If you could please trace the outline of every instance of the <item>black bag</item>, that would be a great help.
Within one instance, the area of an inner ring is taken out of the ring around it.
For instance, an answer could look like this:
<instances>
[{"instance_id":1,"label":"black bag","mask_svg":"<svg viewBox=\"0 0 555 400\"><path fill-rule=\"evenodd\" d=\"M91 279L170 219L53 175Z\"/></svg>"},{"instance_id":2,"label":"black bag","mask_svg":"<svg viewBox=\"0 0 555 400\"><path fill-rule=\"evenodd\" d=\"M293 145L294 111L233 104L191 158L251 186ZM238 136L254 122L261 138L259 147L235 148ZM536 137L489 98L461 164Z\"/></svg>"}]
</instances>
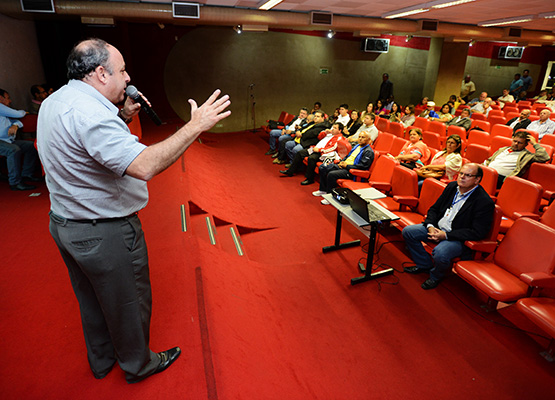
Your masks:
<instances>
[{"instance_id":1,"label":"black bag","mask_svg":"<svg viewBox=\"0 0 555 400\"><path fill-rule=\"evenodd\" d=\"M285 127L284 123L280 121L270 120L268 122L268 128L271 129L282 129Z\"/></svg>"}]
</instances>

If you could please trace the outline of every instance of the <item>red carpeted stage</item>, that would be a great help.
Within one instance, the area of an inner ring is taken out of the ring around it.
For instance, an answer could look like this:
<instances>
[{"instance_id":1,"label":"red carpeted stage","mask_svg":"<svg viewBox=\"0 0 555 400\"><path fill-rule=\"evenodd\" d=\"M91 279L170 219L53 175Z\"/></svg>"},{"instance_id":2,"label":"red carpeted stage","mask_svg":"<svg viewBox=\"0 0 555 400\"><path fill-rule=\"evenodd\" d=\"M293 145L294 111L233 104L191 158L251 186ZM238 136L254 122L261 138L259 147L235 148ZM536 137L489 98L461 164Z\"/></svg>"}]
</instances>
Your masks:
<instances>
[{"instance_id":1,"label":"red carpeted stage","mask_svg":"<svg viewBox=\"0 0 555 400\"><path fill-rule=\"evenodd\" d=\"M154 303L151 328L151 348L157 352L178 345L184 353L169 369L138 384L128 385L118 366L103 380L95 380L88 366L77 305L65 267L48 232L49 199L44 183L31 196L29 192L11 192L6 182L0 186L2 257L0 348L0 398L5 399L461 399L552 399L555 385L555 364L549 364L538 354L548 342L521 329L539 333L510 306L492 314L485 314L475 290L453 275L435 290L425 291L419 287L425 277L396 273L381 280L350 286L350 279L359 275L356 264L365 254L360 247L322 254L322 247L333 243L336 212L311 195L318 185L299 186L304 177L282 178L268 156L266 137L259 133L241 132L220 135L204 134L175 165L149 183L150 203L140 214L148 242ZM403 263L410 263L398 231L392 227L382 229L376 258L402 272ZM175 130L175 125L144 128L144 141L150 143L162 139ZM363 239L363 234L344 223L343 240ZM238 235L242 257L238 252L233 235ZM208 225L215 229L211 239Z\"/></svg>"}]
</instances>

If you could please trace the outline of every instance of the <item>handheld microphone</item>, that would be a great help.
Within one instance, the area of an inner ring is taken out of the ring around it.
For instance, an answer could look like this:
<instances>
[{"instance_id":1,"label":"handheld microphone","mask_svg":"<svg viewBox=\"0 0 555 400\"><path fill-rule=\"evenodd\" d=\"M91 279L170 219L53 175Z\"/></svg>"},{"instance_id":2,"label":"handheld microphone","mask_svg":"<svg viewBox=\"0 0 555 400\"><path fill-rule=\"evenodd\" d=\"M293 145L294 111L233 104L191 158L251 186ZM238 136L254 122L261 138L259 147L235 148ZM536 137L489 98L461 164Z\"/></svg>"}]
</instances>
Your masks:
<instances>
[{"instance_id":1,"label":"handheld microphone","mask_svg":"<svg viewBox=\"0 0 555 400\"><path fill-rule=\"evenodd\" d=\"M128 85L125 91L128 96L136 102L140 103L141 107L147 114L154 123L159 126L162 122L155 112L138 92L137 88L132 85Z\"/></svg>"}]
</instances>

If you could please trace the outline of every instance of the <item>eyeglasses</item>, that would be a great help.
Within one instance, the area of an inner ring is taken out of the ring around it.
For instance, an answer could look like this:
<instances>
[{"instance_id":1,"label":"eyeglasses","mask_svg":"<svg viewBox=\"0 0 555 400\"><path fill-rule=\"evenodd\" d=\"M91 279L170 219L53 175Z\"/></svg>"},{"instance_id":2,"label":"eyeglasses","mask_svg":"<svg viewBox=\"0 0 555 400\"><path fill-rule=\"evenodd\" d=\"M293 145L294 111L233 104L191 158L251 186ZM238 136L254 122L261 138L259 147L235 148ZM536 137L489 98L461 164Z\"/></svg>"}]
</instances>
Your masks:
<instances>
[{"instance_id":1,"label":"eyeglasses","mask_svg":"<svg viewBox=\"0 0 555 400\"><path fill-rule=\"evenodd\" d=\"M476 177L478 176L474 174L462 173L463 172L459 173L459 176L464 178L465 177Z\"/></svg>"}]
</instances>

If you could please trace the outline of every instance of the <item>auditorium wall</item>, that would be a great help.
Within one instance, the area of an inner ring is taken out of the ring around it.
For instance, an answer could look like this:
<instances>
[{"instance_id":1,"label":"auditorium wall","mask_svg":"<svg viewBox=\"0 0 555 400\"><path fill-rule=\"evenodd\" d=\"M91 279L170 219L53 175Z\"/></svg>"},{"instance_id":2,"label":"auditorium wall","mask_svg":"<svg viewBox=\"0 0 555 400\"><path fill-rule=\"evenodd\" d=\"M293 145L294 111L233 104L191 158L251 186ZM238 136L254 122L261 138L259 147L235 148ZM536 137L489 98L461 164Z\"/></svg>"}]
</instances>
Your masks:
<instances>
[{"instance_id":1,"label":"auditorium wall","mask_svg":"<svg viewBox=\"0 0 555 400\"><path fill-rule=\"evenodd\" d=\"M13 102L12 106L17 109L28 109L31 100L30 87L34 84L44 83L45 79L36 36L35 26L32 21L17 20L0 14L0 88L8 91Z\"/></svg>"},{"instance_id":2,"label":"auditorium wall","mask_svg":"<svg viewBox=\"0 0 555 400\"><path fill-rule=\"evenodd\" d=\"M232 29L207 27L192 30L183 35L175 45L168 57L164 74L165 88L170 103L178 115L187 120L189 107L187 98L192 97L198 99L206 98L212 88L218 87L232 96L232 116L216 130L227 131L253 128L251 103L254 95L256 126L259 126L268 119L276 119L282 110L296 113L301 106L312 107L315 101L320 101L328 114L342 103L348 103L351 108L364 108L368 100L374 101L378 95L383 73L388 72L394 85L396 99L402 103L419 102L423 88L427 57L427 51L391 46L388 54L365 53L360 50L360 39L352 40L333 39L293 33L272 32L236 34Z\"/></svg>"}]
</instances>

